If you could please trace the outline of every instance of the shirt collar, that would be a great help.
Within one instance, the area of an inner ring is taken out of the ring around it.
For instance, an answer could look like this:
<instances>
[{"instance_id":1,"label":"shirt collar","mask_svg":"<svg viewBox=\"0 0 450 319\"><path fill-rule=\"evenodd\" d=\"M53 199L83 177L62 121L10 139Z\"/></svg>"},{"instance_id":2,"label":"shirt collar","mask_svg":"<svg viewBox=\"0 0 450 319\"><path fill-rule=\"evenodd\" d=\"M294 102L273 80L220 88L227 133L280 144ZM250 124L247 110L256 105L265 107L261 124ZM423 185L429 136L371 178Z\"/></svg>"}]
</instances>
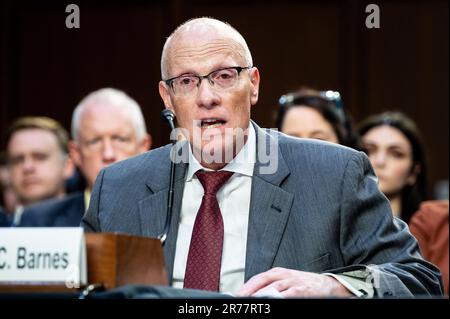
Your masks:
<instances>
[{"instance_id":1,"label":"shirt collar","mask_svg":"<svg viewBox=\"0 0 450 319\"><path fill-rule=\"evenodd\" d=\"M219 170L228 171L248 176L253 176L254 166L256 158L256 134L255 129L249 121L248 137L246 142L243 147L233 160L228 163L225 167ZM192 154L191 145L189 148L189 164L188 169L186 175L186 181L190 181L195 173L199 170L213 171L210 169L204 168Z\"/></svg>"},{"instance_id":2,"label":"shirt collar","mask_svg":"<svg viewBox=\"0 0 450 319\"><path fill-rule=\"evenodd\" d=\"M87 189L85 189L84 192L84 202L86 212L89 206L91 195L91 191Z\"/></svg>"}]
</instances>

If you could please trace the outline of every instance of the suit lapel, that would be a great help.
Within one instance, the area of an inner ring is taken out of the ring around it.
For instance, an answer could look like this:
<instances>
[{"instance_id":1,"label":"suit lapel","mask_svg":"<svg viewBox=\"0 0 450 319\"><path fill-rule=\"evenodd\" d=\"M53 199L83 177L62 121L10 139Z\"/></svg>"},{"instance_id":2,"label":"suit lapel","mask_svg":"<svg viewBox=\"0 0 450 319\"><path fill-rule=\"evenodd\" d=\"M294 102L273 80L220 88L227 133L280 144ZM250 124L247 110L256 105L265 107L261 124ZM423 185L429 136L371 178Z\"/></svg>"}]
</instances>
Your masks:
<instances>
[{"instance_id":1,"label":"suit lapel","mask_svg":"<svg viewBox=\"0 0 450 319\"><path fill-rule=\"evenodd\" d=\"M163 189L145 198L138 203L139 207L139 212L141 220L141 225L142 235L148 237L152 237L156 238L163 230L164 225L166 216L167 196L167 189Z\"/></svg>"},{"instance_id":2,"label":"suit lapel","mask_svg":"<svg viewBox=\"0 0 450 319\"><path fill-rule=\"evenodd\" d=\"M141 222L142 236L157 238L163 231L167 216L167 207L169 180L169 166L166 162L165 165L155 167L155 171L160 173L160 178L156 177L148 180L146 184L151 194L138 203ZM164 247L163 246L166 268L169 280L172 278L174 260L179 218L184 187L184 181L187 164L183 163L175 164L175 169L174 198L172 214L169 231Z\"/></svg>"},{"instance_id":3,"label":"suit lapel","mask_svg":"<svg viewBox=\"0 0 450 319\"><path fill-rule=\"evenodd\" d=\"M293 195L280 187L281 183L289 176L290 172L279 149L278 144L272 144L270 160L278 160L278 166L273 173L265 173L264 166L258 153L262 146L261 142L266 144L266 151L269 143L274 143L274 137L268 134L254 124L257 134L257 158L252 183L247 244L245 275L246 282L251 277L256 274L266 271L272 267L291 209L293 201Z\"/></svg>"},{"instance_id":4,"label":"suit lapel","mask_svg":"<svg viewBox=\"0 0 450 319\"><path fill-rule=\"evenodd\" d=\"M185 169L186 165L182 166L184 167L180 167L180 171L183 170L183 178L176 180L175 185L174 194L173 213L170 225L169 233L166 242L164 246L164 251L166 263L166 268L168 275L169 280L171 281L173 274L173 269L175 253L178 230L179 220L183 195L185 182L184 177Z\"/></svg>"},{"instance_id":5,"label":"suit lapel","mask_svg":"<svg viewBox=\"0 0 450 319\"><path fill-rule=\"evenodd\" d=\"M281 183L289 176L290 172L277 145L275 154L270 158L273 162L275 155L278 165L275 172L269 173L264 170L265 166L258 155L258 151L265 145L267 151L275 139L252 122L257 134L257 156L252 183L246 258L245 280L256 274L270 269L276 255L289 215L293 200L293 195L280 187ZM168 190L169 162L154 167L155 171L160 172L161 178L154 178L147 181L147 186L151 194L139 202L139 211L143 236L156 237L162 233L165 224ZM169 232L164 249L165 260L168 277L171 281L173 271L173 267L181 206L184 187L184 181L187 164L181 163L176 165L173 211Z\"/></svg>"}]
</instances>

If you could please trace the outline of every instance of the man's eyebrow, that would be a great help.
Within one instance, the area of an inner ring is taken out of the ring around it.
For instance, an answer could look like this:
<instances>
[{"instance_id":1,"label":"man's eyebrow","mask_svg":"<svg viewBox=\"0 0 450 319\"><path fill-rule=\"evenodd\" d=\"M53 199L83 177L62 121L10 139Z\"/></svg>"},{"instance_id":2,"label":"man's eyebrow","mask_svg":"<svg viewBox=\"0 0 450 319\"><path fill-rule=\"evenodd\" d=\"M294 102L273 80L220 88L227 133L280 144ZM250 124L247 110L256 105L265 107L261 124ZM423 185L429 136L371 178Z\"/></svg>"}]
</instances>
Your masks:
<instances>
[{"instance_id":1,"label":"man's eyebrow","mask_svg":"<svg viewBox=\"0 0 450 319\"><path fill-rule=\"evenodd\" d=\"M197 75L197 73L192 71L186 71L188 72L184 72L177 76L177 77L185 75Z\"/></svg>"},{"instance_id":2,"label":"man's eyebrow","mask_svg":"<svg viewBox=\"0 0 450 319\"><path fill-rule=\"evenodd\" d=\"M186 75L208 75L218 70L229 68L234 66L233 64L232 66L226 65L221 62L221 63L210 69L212 70L207 73L208 74L200 74L196 72L192 71L187 71L183 72L178 75L170 77L167 78L170 79L171 79Z\"/></svg>"}]
</instances>

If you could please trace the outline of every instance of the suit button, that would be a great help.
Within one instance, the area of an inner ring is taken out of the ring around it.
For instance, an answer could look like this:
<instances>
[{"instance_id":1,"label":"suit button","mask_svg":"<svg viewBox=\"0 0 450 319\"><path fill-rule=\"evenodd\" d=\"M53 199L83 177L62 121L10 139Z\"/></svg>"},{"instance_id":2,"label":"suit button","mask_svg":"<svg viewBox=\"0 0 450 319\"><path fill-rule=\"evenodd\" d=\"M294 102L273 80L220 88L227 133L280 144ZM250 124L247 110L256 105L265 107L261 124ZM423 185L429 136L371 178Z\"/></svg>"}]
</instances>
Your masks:
<instances>
[{"instance_id":1,"label":"suit button","mask_svg":"<svg viewBox=\"0 0 450 319\"><path fill-rule=\"evenodd\" d=\"M383 295L386 297L389 296L393 296L392 292L388 291L386 293L385 291Z\"/></svg>"}]
</instances>

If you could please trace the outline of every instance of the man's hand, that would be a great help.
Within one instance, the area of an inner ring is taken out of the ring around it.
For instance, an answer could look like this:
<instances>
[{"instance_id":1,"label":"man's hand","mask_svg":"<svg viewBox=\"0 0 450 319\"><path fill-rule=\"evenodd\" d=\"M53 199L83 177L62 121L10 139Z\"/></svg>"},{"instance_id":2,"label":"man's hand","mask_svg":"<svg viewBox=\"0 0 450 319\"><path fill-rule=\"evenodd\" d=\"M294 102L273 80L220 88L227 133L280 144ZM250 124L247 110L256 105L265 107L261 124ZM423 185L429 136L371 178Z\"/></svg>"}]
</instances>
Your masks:
<instances>
[{"instance_id":1,"label":"man's hand","mask_svg":"<svg viewBox=\"0 0 450 319\"><path fill-rule=\"evenodd\" d=\"M321 297L332 296L347 297L352 296L351 292L347 290L344 286L331 276L282 268L274 268L266 272L254 276L237 291L237 296L251 296L259 292L264 289L276 289L284 297Z\"/></svg>"}]
</instances>

